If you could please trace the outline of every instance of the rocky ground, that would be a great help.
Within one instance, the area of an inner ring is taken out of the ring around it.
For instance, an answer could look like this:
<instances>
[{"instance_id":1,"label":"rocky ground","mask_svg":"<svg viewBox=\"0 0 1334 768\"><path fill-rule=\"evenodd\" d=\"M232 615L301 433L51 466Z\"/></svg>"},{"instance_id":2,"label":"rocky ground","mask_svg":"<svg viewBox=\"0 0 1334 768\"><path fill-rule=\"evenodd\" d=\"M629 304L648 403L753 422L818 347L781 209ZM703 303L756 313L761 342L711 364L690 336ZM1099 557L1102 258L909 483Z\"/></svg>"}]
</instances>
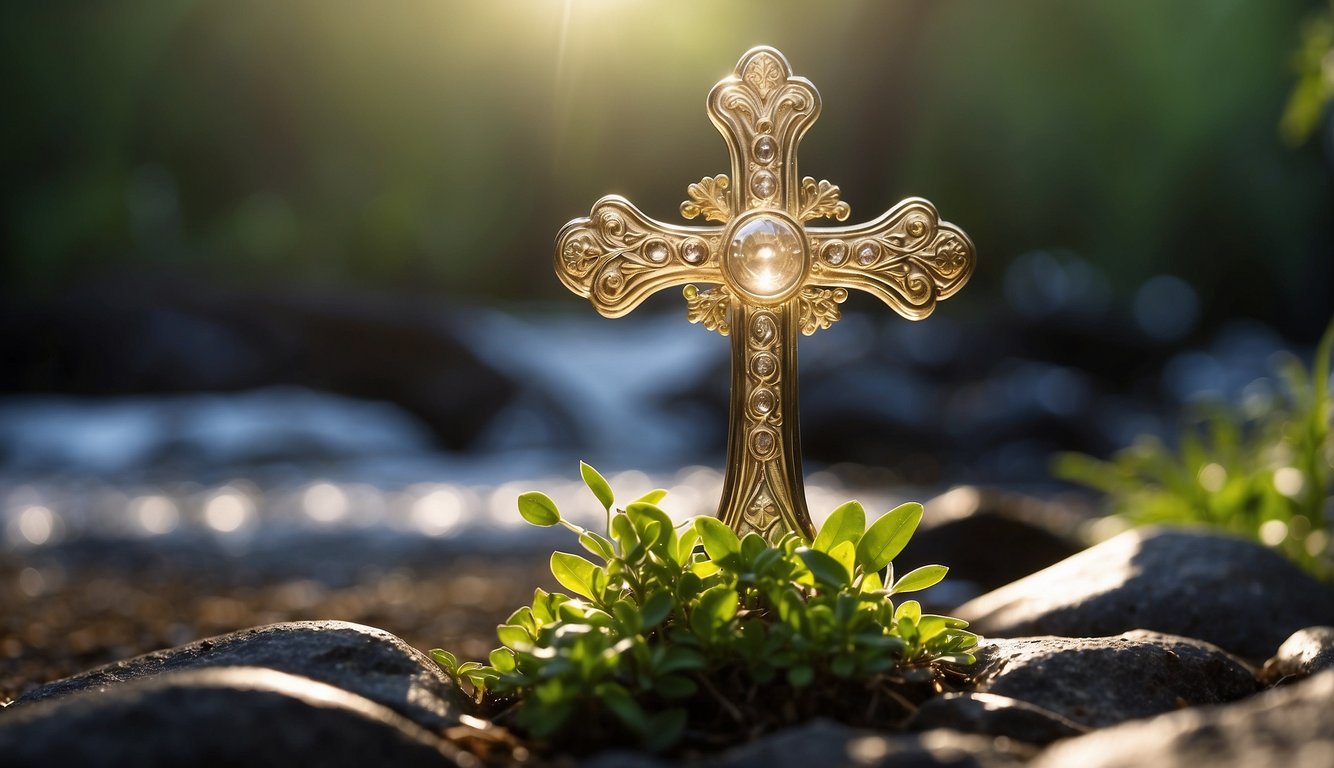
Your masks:
<instances>
[{"instance_id":1,"label":"rocky ground","mask_svg":"<svg viewBox=\"0 0 1334 768\"><path fill-rule=\"evenodd\" d=\"M492 645L491 626L547 579L540 554L437 553L404 551L378 573L334 568L323 582L281 577L304 569L299 562L251 561L245 569L195 552L197 582L180 563L148 560L135 570L111 559L53 580L50 569L27 566L41 577L6 572L6 651L5 686L17 700L0 712L0 751L16 765L290 764L295 759L329 765L401 764L439 766L573 761L531 752L503 731L464 714L449 684L420 650L442 644L477 657ZM1129 532L966 601L954 609L987 637L969 690L939 697L920 707L906 732L857 730L825 720L766 736L721 754L680 753L667 758L620 751L582 757L579 764L661 766L683 761L720 766L855 765L1088 766L1175 765L1327 767L1334 756L1334 593L1261 546L1200 530L1150 529Z\"/></svg>"}]
</instances>

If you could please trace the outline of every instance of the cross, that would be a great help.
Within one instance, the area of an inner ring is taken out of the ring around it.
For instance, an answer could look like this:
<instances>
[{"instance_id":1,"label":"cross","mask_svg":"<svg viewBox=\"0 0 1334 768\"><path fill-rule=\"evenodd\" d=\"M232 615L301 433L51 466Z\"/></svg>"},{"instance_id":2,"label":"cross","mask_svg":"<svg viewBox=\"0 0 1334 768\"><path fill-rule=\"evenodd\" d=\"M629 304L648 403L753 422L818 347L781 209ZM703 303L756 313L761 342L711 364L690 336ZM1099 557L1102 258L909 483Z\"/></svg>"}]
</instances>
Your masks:
<instances>
[{"instance_id":1,"label":"cross","mask_svg":"<svg viewBox=\"0 0 1334 768\"><path fill-rule=\"evenodd\" d=\"M851 211L836 185L798 175L796 152L799 141L818 116L822 102L810 81L794 75L784 55L765 45L743 54L733 73L718 83L709 94L706 110L728 145L732 172L689 184L681 215L719 223L715 226L680 226L652 220L624 198L612 194L594 203L589 216L568 222L556 236L555 269L562 282L606 317L622 317L660 289L684 284L688 320L731 337L732 376L727 470L717 516L741 536L753 530L773 542L787 529L811 539L815 533L805 503L799 441L796 344L798 330L807 336L836 322L850 288L869 292L909 319L923 319L967 282L975 265L975 248L963 230L941 220L930 201L909 197L870 223L812 229L804 223L823 217L845 222Z\"/></svg>"}]
</instances>

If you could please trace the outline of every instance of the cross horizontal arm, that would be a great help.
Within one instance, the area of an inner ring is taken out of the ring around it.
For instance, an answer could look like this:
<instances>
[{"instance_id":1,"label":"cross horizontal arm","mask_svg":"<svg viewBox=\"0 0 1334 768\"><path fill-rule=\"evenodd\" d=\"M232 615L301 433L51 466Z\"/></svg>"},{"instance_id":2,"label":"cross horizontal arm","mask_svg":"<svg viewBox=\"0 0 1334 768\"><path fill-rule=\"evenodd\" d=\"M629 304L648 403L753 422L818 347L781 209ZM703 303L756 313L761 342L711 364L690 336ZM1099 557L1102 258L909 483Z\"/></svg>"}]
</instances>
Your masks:
<instances>
[{"instance_id":1,"label":"cross horizontal arm","mask_svg":"<svg viewBox=\"0 0 1334 768\"><path fill-rule=\"evenodd\" d=\"M659 289L692 282L720 283L719 251L722 227L688 227L665 224L650 218L623 197L606 196L595 203L588 217L571 220L559 233L556 240L555 269L562 282L572 291L590 300L599 313L608 317L619 317L628 313Z\"/></svg>"},{"instance_id":2,"label":"cross horizontal arm","mask_svg":"<svg viewBox=\"0 0 1334 768\"><path fill-rule=\"evenodd\" d=\"M909 197L874 221L859 225L830 228L807 228L812 254L811 284L862 290L878 297L901 315L911 319L922 319L932 313L937 301L947 298L962 288L972 274L975 263L975 247L962 229L940 219L935 207L927 200Z\"/></svg>"}]
</instances>

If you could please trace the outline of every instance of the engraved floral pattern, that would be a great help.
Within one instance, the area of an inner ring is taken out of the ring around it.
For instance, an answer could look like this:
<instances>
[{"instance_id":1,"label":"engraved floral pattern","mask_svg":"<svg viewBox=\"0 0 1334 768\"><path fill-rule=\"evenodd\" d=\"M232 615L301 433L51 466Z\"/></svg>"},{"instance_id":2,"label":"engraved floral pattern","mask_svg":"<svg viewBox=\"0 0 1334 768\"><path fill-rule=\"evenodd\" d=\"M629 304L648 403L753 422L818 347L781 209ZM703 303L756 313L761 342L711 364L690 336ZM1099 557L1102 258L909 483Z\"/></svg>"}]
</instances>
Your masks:
<instances>
[{"instance_id":1,"label":"engraved floral pattern","mask_svg":"<svg viewBox=\"0 0 1334 768\"><path fill-rule=\"evenodd\" d=\"M723 285L701 290L692 284L685 287L684 293L687 303L687 318L689 322L702 324L707 330L716 331L725 336L729 335L728 309L732 296Z\"/></svg>"},{"instance_id":2,"label":"engraved floral pattern","mask_svg":"<svg viewBox=\"0 0 1334 768\"><path fill-rule=\"evenodd\" d=\"M706 220L726 223L732 216L730 203L727 194L729 179L724 173L713 177L705 177L699 182L690 184L687 189L688 200L681 203L680 210L682 215L689 220L702 215Z\"/></svg>"},{"instance_id":3,"label":"engraved floral pattern","mask_svg":"<svg viewBox=\"0 0 1334 768\"><path fill-rule=\"evenodd\" d=\"M756 91L762 100L767 100L785 78L785 66L772 55L765 53L761 53L752 58L745 70L743 77L744 82Z\"/></svg>"},{"instance_id":4,"label":"engraved floral pattern","mask_svg":"<svg viewBox=\"0 0 1334 768\"><path fill-rule=\"evenodd\" d=\"M841 318L841 311L838 305L845 301L848 296L847 290L841 288L827 289L812 287L807 287L802 289L798 299L799 305L798 322L803 335L812 335L816 330L825 329Z\"/></svg>"},{"instance_id":5,"label":"engraved floral pattern","mask_svg":"<svg viewBox=\"0 0 1334 768\"><path fill-rule=\"evenodd\" d=\"M800 190L798 220L803 222L818 218L827 217L844 222L850 215L850 206L839 199L840 191L839 187L825 180L817 181L810 176L803 178Z\"/></svg>"}]
</instances>

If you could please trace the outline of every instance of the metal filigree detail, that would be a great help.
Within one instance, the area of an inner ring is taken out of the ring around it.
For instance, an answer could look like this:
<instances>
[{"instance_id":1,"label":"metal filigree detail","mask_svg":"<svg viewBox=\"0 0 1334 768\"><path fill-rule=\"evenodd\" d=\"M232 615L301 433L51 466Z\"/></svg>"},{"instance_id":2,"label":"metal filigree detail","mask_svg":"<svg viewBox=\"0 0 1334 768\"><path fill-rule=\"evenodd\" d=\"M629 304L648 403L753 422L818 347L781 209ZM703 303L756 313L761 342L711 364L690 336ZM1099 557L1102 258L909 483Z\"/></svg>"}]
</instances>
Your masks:
<instances>
[{"instance_id":1,"label":"metal filigree detail","mask_svg":"<svg viewBox=\"0 0 1334 768\"><path fill-rule=\"evenodd\" d=\"M966 235L954 225L941 221L935 207L926 200L909 198L873 222L852 227L806 230L812 239L818 273L814 281L824 285L863 290L876 296L905 317L919 320L933 312L937 302L954 294L968 281L975 264L974 247Z\"/></svg>"},{"instance_id":2,"label":"metal filigree detail","mask_svg":"<svg viewBox=\"0 0 1334 768\"><path fill-rule=\"evenodd\" d=\"M681 214L689 220L702 215L706 220L726 223L732 216L728 195L729 180L726 174L720 174L713 177L705 177L699 182L690 184L687 189L688 200L681 203L680 208Z\"/></svg>"},{"instance_id":3,"label":"metal filigree detail","mask_svg":"<svg viewBox=\"0 0 1334 768\"><path fill-rule=\"evenodd\" d=\"M702 324L705 329L717 332L724 336L729 335L728 310L731 295L724 286L720 285L701 290L692 284L686 286L683 291L687 304L687 318L689 322Z\"/></svg>"},{"instance_id":4,"label":"metal filigree detail","mask_svg":"<svg viewBox=\"0 0 1334 768\"><path fill-rule=\"evenodd\" d=\"M832 218L838 221L845 221L850 215L850 205L839 199L840 188L824 179L818 182L810 176L802 178L798 219L803 222L818 218Z\"/></svg>"},{"instance_id":5,"label":"metal filigree detail","mask_svg":"<svg viewBox=\"0 0 1334 768\"><path fill-rule=\"evenodd\" d=\"M826 329L841 318L841 311L838 305L844 302L848 296L847 290L841 288L827 289L812 287L804 287L799 296L799 312L798 321L802 333L809 336L822 329Z\"/></svg>"},{"instance_id":6,"label":"metal filigree detail","mask_svg":"<svg viewBox=\"0 0 1334 768\"><path fill-rule=\"evenodd\" d=\"M814 533L805 504L797 429L796 336L828 327L839 319L850 289L867 290L906 317L920 319L963 286L974 269L974 247L962 230L941 220L930 202L910 198L868 224L814 229L803 224L819 217L845 221L851 213L835 184L797 175L797 145L821 110L820 96L807 79L794 76L786 59L775 49L760 46L744 54L733 72L710 91L706 109L727 144L732 171L689 184L680 213L722 226L678 227L651 220L621 197L607 197L595 204L589 217L570 221L557 237L555 267L564 284L610 318L626 314L656 290L683 284L689 321L731 337L733 373L727 472L718 516L740 534L754 530L772 541L790 529L810 538Z\"/></svg>"},{"instance_id":7,"label":"metal filigree detail","mask_svg":"<svg viewBox=\"0 0 1334 768\"><path fill-rule=\"evenodd\" d=\"M745 527L739 534L743 536L749 532L757 533L770 542L775 541L781 533L779 525L782 519L777 507L765 488L761 487L743 515L742 520Z\"/></svg>"},{"instance_id":8,"label":"metal filigree detail","mask_svg":"<svg viewBox=\"0 0 1334 768\"><path fill-rule=\"evenodd\" d=\"M742 76L743 81L759 94L761 100L767 100L772 93L777 89L785 77L790 74L787 64L778 57L767 51L762 51L753 56L745 66Z\"/></svg>"},{"instance_id":9,"label":"metal filigree detail","mask_svg":"<svg viewBox=\"0 0 1334 768\"><path fill-rule=\"evenodd\" d=\"M557 274L570 290L589 299L600 313L609 317L618 317L627 313L653 293L663 288L695 281L714 282L720 263L715 252L718 229L683 227L660 223L646 216L624 198L610 196L596 202L588 217L571 221L558 233L555 264Z\"/></svg>"}]
</instances>

